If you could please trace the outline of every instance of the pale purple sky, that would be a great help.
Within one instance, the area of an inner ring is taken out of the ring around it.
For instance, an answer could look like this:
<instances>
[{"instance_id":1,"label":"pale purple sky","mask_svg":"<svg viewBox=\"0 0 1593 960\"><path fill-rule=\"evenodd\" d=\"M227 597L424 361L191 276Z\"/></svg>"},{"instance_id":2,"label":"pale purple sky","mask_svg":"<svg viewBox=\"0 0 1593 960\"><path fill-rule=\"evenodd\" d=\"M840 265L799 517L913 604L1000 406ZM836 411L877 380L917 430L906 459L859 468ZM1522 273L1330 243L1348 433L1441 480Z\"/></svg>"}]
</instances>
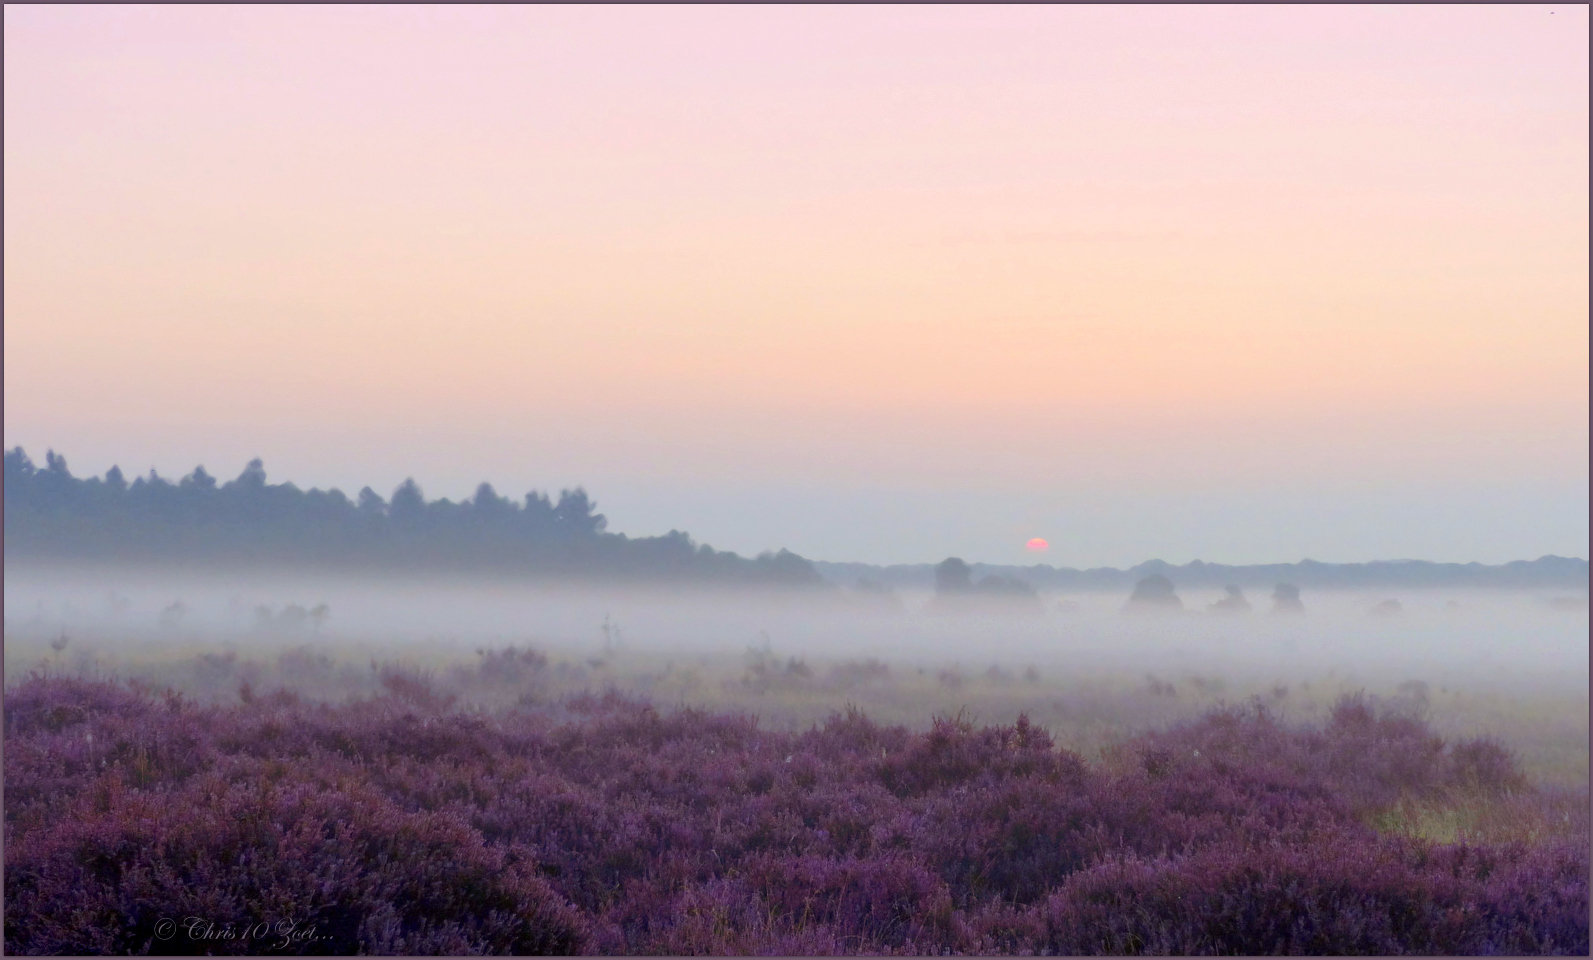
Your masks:
<instances>
[{"instance_id":1,"label":"pale purple sky","mask_svg":"<svg viewBox=\"0 0 1593 960\"><path fill-rule=\"evenodd\" d=\"M817 559L1030 561L1024 541L1045 536L1053 564L1417 557L1494 562L1551 553L1588 555L1588 18L1586 5L1372 7L5 7L5 444L64 451L77 473L207 470L228 478L258 454L276 480L384 492L412 474L431 496L465 497L484 478L511 495L584 483L618 531L641 535L677 528L743 553L785 546Z\"/></svg>"}]
</instances>

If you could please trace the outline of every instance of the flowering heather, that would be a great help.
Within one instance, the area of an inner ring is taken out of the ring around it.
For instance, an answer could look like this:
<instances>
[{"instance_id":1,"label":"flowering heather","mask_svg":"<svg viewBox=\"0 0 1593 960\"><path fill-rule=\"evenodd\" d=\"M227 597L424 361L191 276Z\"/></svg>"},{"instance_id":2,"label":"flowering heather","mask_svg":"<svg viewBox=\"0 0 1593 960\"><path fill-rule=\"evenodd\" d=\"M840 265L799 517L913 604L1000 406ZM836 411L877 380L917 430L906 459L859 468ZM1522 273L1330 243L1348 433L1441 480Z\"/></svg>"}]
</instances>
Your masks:
<instances>
[{"instance_id":1,"label":"flowering heather","mask_svg":"<svg viewBox=\"0 0 1593 960\"><path fill-rule=\"evenodd\" d=\"M9 691L5 703L5 949L15 953L596 953L601 954L1284 953L1586 954L1589 949L1587 820L1525 782L1505 748L1485 739L1447 745L1418 719L1358 697L1343 699L1319 729L1287 725L1259 705L1226 709L1134 739L1103 762L1089 764L1024 717L1007 726L940 717L927 732L877 724L855 709L801 732L768 731L746 715L664 710L615 692L487 710L463 709L427 675L380 665L374 695L340 704L310 703L287 691L242 690L238 706L206 705L114 681L32 676ZM1446 843L1385 827L1404 811L1460 807L1560 825L1508 843L1466 835ZM502 654L492 668L539 674L543 660Z\"/></svg>"}]
</instances>

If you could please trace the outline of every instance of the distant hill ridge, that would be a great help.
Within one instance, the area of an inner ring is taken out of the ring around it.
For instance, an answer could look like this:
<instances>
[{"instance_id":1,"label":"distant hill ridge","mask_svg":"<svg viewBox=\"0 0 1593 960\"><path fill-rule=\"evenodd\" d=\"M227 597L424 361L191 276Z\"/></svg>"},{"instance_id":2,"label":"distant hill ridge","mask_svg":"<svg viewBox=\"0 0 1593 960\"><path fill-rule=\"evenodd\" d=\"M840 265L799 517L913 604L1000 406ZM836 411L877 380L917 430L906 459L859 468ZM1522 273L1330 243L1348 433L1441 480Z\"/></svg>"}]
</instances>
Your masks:
<instances>
[{"instance_id":1,"label":"distant hill ridge","mask_svg":"<svg viewBox=\"0 0 1593 960\"><path fill-rule=\"evenodd\" d=\"M1004 576L1021 580L1039 589L1062 592L1127 591L1144 578L1160 574L1179 587L1222 587L1232 584L1248 588L1269 587L1281 582L1317 589L1461 587L1587 589L1589 580L1588 560L1547 555L1534 560L1520 560L1498 565L1402 560L1336 564L1307 559L1294 563L1231 565L1195 561L1179 566L1155 558L1126 569L1103 567L1083 570L1042 564L1027 566L970 563L974 576ZM814 566L826 580L849 585L865 580L890 587L931 588L934 584L934 564L880 565L815 561Z\"/></svg>"}]
</instances>

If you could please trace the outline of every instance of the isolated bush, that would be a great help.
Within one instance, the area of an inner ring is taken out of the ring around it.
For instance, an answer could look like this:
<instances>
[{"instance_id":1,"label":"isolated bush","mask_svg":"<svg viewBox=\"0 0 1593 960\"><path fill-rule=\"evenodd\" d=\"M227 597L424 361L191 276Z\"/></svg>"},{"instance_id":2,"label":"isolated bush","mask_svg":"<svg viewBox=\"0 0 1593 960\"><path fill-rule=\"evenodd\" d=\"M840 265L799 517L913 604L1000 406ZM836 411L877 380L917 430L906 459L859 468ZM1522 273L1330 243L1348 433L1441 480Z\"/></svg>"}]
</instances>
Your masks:
<instances>
[{"instance_id":1,"label":"isolated bush","mask_svg":"<svg viewBox=\"0 0 1593 960\"><path fill-rule=\"evenodd\" d=\"M537 650L528 648L522 649L512 645L501 650L484 649L476 651L480 659L477 669L477 679L495 684L518 685L539 678L548 666L548 656Z\"/></svg>"},{"instance_id":2,"label":"isolated bush","mask_svg":"<svg viewBox=\"0 0 1593 960\"><path fill-rule=\"evenodd\" d=\"M1474 738L1457 744L1450 750L1448 778L1451 783L1465 789L1495 792L1524 790L1527 785L1525 777L1520 773L1510 752L1496 741L1488 738Z\"/></svg>"},{"instance_id":3,"label":"isolated bush","mask_svg":"<svg viewBox=\"0 0 1593 960\"><path fill-rule=\"evenodd\" d=\"M1015 775L1039 774L1059 777L1081 765L1075 756L1056 753L1049 735L1022 715L1014 726L977 728L962 716L934 718L930 731L916 738L916 743L881 762L878 775L887 788L900 796L913 796L962 784L981 778L997 779Z\"/></svg>"},{"instance_id":4,"label":"isolated bush","mask_svg":"<svg viewBox=\"0 0 1593 960\"><path fill-rule=\"evenodd\" d=\"M397 701L426 712L441 712L451 707L458 697L454 694L438 691L433 677L423 672L402 666L372 663L372 669L382 690Z\"/></svg>"}]
</instances>

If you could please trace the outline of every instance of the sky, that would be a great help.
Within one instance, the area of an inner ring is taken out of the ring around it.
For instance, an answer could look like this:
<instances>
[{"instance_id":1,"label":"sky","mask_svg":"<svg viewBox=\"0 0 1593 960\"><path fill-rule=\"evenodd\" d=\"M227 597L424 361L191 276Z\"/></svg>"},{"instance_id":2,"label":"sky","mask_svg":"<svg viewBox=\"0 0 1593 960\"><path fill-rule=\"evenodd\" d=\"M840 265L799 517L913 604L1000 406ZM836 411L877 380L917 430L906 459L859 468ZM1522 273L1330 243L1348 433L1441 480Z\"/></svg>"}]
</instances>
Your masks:
<instances>
[{"instance_id":1,"label":"sky","mask_svg":"<svg viewBox=\"0 0 1593 960\"><path fill-rule=\"evenodd\" d=\"M387 493L411 475L430 497L466 498L483 479L507 495L584 485L616 531L640 537L679 528L716 547L750 553L783 547L820 560L1128 565L1152 558L1237 563L1415 558L1496 563L1548 554L1588 556L1588 8L1584 6L841 7L5 6L4 444L64 453L75 474L207 471L227 479L258 455L275 481Z\"/></svg>"}]
</instances>

